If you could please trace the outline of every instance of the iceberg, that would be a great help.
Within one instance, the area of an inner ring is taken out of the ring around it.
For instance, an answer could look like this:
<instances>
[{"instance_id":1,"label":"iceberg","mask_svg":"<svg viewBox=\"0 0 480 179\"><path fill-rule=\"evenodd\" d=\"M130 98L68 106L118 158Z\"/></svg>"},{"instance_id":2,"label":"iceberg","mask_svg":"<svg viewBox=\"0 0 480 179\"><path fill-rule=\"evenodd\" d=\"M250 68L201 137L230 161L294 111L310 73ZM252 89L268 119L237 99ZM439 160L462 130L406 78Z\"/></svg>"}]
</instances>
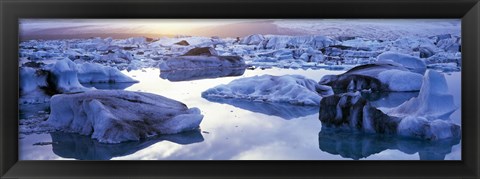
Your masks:
<instances>
[{"instance_id":1,"label":"iceberg","mask_svg":"<svg viewBox=\"0 0 480 179\"><path fill-rule=\"evenodd\" d=\"M412 72L397 63L390 61L383 61L375 63L357 66L340 75L326 75L320 80L319 84L331 86L334 89L338 89L344 91L354 91L367 90L384 92L389 91L416 91L420 90L423 77L421 74Z\"/></svg>"},{"instance_id":2,"label":"iceberg","mask_svg":"<svg viewBox=\"0 0 480 179\"><path fill-rule=\"evenodd\" d=\"M56 63L48 65L44 68L49 72L48 76L47 81L49 85L49 88L54 89L58 92L55 93L75 93L87 91L92 90L81 85L78 79L77 72L77 67L75 63L68 59L64 59L62 60L58 60Z\"/></svg>"},{"instance_id":3,"label":"iceberg","mask_svg":"<svg viewBox=\"0 0 480 179\"><path fill-rule=\"evenodd\" d=\"M426 68L426 64L422 59L408 55L399 53L391 52L387 52L380 54L377 58L378 61L392 61L402 65L403 66L411 71L422 74L425 72Z\"/></svg>"},{"instance_id":4,"label":"iceberg","mask_svg":"<svg viewBox=\"0 0 480 179\"><path fill-rule=\"evenodd\" d=\"M344 93L323 98L320 105L319 118L322 123L322 127L329 128L334 128L352 132L393 135L434 141L452 138L461 138L461 130L459 126L449 121L438 119L427 120L425 117L412 113L401 116L393 116L390 112L386 112L377 108L357 91L357 92Z\"/></svg>"},{"instance_id":5,"label":"iceberg","mask_svg":"<svg viewBox=\"0 0 480 179\"><path fill-rule=\"evenodd\" d=\"M257 76L245 78L237 79L225 85L220 85L202 92L202 97L207 98L232 98L263 102L286 103L297 105L319 105L321 97L321 94L330 95L333 93L329 87L320 85L314 81L303 76L297 75L271 76L273 75L263 75L261 76Z\"/></svg>"},{"instance_id":6,"label":"iceberg","mask_svg":"<svg viewBox=\"0 0 480 179\"><path fill-rule=\"evenodd\" d=\"M49 101L50 97L45 91L48 87L46 71L37 70L33 68L27 67L19 67L19 88L20 94L19 103L23 104L40 103L44 103Z\"/></svg>"},{"instance_id":7,"label":"iceberg","mask_svg":"<svg viewBox=\"0 0 480 179\"><path fill-rule=\"evenodd\" d=\"M230 68L246 68L245 61L241 57L237 56L218 56L216 50L210 47L206 47L204 48L196 48L192 49L183 55L182 56L172 57L162 61L159 65L161 71L189 70L213 69Z\"/></svg>"},{"instance_id":8,"label":"iceberg","mask_svg":"<svg viewBox=\"0 0 480 179\"><path fill-rule=\"evenodd\" d=\"M118 143L132 140L137 141L141 139L162 134L174 134L198 128L203 116L198 108L189 108L184 104L180 102L154 94L138 92L133 92L118 90L95 90L82 93L53 95L50 102L51 114L45 124L57 130L78 133L84 135L88 135L102 143Z\"/></svg>"},{"instance_id":9,"label":"iceberg","mask_svg":"<svg viewBox=\"0 0 480 179\"><path fill-rule=\"evenodd\" d=\"M423 80L424 81L421 87L418 97L413 98L397 107L392 109L387 112L389 115L401 117L408 116L421 116L426 118L430 120L441 119L449 120L449 117L457 108L454 103L453 96L448 93L448 88L445 77L440 73L433 70L427 70Z\"/></svg>"},{"instance_id":10,"label":"iceberg","mask_svg":"<svg viewBox=\"0 0 480 179\"><path fill-rule=\"evenodd\" d=\"M100 64L94 63L82 63L84 64L79 64L77 65L78 73L78 79L80 83L136 83L140 81L138 81L133 79L120 72L118 69L112 67L104 66Z\"/></svg>"}]
</instances>

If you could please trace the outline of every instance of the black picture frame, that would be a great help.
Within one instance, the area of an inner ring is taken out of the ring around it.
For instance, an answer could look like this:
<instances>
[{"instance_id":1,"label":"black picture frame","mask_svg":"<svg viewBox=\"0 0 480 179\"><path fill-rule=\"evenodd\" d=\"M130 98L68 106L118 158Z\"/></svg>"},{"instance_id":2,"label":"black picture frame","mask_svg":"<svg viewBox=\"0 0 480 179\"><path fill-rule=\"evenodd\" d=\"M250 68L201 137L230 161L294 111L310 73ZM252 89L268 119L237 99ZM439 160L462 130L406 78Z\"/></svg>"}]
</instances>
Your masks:
<instances>
[{"instance_id":1,"label":"black picture frame","mask_svg":"<svg viewBox=\"0 0 480 179\"><path fill-rule=\"evenodd\" d=\"M93 178L97 177L128 178L259 178L384 178L388 177L405 178L480 178L480 157L479 89L480 49L480 4L478 0L305 0L298 1L290 0L222 0L205 0L201 1L187 0L128 0L124 1L114 0L0 0L1 49L0 69L0 177L5 178ZM18 27L18 18L401 18L462 18L462 161L457 161L18 161Z\"/></svg>"}]
</instances>

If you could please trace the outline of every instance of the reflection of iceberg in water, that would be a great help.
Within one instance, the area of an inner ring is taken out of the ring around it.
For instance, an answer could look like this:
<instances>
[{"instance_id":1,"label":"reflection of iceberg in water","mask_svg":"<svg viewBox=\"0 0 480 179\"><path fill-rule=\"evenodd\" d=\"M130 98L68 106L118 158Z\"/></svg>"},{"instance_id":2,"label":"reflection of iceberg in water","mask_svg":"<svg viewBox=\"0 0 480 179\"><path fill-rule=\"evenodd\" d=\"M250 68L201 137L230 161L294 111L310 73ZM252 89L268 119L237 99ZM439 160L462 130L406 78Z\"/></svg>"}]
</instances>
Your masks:
<instances>
[{"instance_id":1,"label":"reflection of iceberg in water","mask_svg":"<svg viewBox=\"0 0 480 179\"><path fill-rule=\"evenodd\" d=\"M244 74L245 70L245 68L225 68L217 69L213 68L215 69L211 69L189 70L179 70L166 72L162 72L161 71L160 76L162 79L166 79L170 81L186 81L203 79L207 79L223 77L236 76L240 76Z\"/></svg>"},{"instance_id":2,"label":"reflection of iceberg in water","mask_svg":"<svg viewBox=\"0 0 480 179\"><path fill-rule=\"evenodd\" d=\"M95 87L97 89L125 89L137 83L83 83L81 84L85 87L91 88L89 87Z\"/></svg>"},{"instance_id":3,"label":"reflection of iceberg in water","mask_svg":"<svg viewBox=\"0 0 480 179\"><path fill-rule=\"evenodd\" d=\"M218 103L227 104L243 109L257 113L261 113L267 115L280 117L287 120L306 116L318 113L318 106L300 106L283 103L276 103L258 102L246 100L238 99L234 99L228 98L230 99L220 98L208 98L207 100Z\"/></svg>"},{"instance_id":4,"label":"reflection of iceberg in water","mask_svg":"<svg viewBox=\"0 0 480 179\"><path fill-rule=\"evenodd\" d=\"M66 158L72 158L82 160L108 160L114 157L126 156L148 147L158 142L165 140L184 145L201 142L204 140L199 130L195 130L178 134L170 135L162 135L138 141L134 141L115 144L108 144L100 143L96 140L89 138L91 137L72 133L56 132L51 133L52 140L53 152L59 156Z\"/></svg>"},{"instance_id":5,"label":"reflection of iceberg in water","mask_svg":"<svg viewBox=\"0 0 480 179\"><path fill-rule=\"evenodd\" d=\"M451 152L453 146L460 143L460 138L454 138L446 140L428 141L396 137L389 135L375 135L371 134L355 133L327 128L322 128L319 134L319 146L320 150L336 155L339 155L345 158L350 158L356 160L390 149L393 150L398 150L404 153L411 154L419 153L420 160L444 160L445 156Z\"/></svg>"}]
</instances>

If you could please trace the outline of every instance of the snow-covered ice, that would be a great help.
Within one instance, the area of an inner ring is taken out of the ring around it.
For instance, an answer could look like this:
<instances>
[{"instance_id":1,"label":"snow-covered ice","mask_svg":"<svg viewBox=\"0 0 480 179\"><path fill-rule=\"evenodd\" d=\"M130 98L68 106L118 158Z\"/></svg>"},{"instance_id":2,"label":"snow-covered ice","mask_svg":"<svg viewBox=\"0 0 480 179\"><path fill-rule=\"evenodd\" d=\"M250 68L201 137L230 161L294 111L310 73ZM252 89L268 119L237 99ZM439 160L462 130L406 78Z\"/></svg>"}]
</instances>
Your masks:
<instances>
[{"instance_id":1,"label":"snow-covered ice","mask_svg":"<svg viewBox=\"0 0 480 179\"><path fill-rule=\"evenodd\" d=\"M422 74L424 73L426 69L426 65L424 61L419 58L399 53L390 52L386 52L381 54L377 57L378 61L392 61L402 65L406 68L414 72L416 72Z\"/></svg>"},{"instance_id":2,"label":"snow-covered ice","mask_svg":"<svg viewBox=\"0 0 480 179\"><path fill-rule=\"evenodd\" d=\"M183 103L161 96L148 93L123 91L121 90L95 90L87 92L72 94L61 94L53 96L50 103L51 109L51 114L45 124L61 131L78 133L84 135L88 135L102 143L118 143L133 140L137 140L161 134L173 134L191 130L198 128L203 116L198 108L189 108Z\"/></svg>"},{"instance_id":3,"label":"snow-covered ice","mask_svg":"<svg viewBox=\"0 0 480 179\"><path fill-rule=\"evenodd\" d=\"M327 75L322 78L319 83L323 85L333 86L331 88L350 91L366 90L379 91L419 91L421 86L423 77L420 73L412 72L397 63L389 61L381 61L377 63L357 66L342 74L338 75Z\"/></svg>"},{"instance_id":4,"label":"snow-covered ice","mask_svg":"<svg viewBox=\"0 0 480 179\"><path fill-rule=\"evenodd\" d=\"M313 80L305 78L304 76L296 75L285 75L281 76L263 75L261 76L257 76L245 78L237 79L225 85L220 85L202 92L202 97L207 98L234 98L255 101L286 103L297 105L319 105L321 97L321 94L332 95L331 88L320 85Z\"/></svg>"},{"instance_id":5,"label":"snow-covered ice","mask_svg":"<svg viewBox=\"0 0 480 179\"><path fill-rule=\"evenodd\" d=\"M135 80L129 77L122 73L116 68L100 65L102 64L92 63L82 63L84 64L79 64L77 65L78 71L78 78L80 83L135 83L139 80Z\"/></svg>"}]
</instances>

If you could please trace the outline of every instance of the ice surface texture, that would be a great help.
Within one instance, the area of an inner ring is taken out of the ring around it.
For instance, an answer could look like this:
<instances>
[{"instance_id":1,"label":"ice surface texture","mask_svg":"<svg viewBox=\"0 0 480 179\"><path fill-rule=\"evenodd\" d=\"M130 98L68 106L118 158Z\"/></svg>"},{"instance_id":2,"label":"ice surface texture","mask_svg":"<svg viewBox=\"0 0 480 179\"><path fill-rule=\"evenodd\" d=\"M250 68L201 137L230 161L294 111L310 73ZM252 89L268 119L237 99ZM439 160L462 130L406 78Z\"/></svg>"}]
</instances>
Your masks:
<instances>
[{"instance_id":1,"label":"ice surface texture","mask_svg":"<svg viewBox=\"0 0 480 179\"><path fill-rule=\"evenodd\" d=\"M53 96L51 100L51 114L46 123L58 130L78 133L84 135L88 135L102 143L116 143L144 138L161 134L173 134L191 130L198 128L203 116L198 108L189 108L183 103L157 95L148 93L123 91L119 90L95 90L87 92L74 94L62 94Z\"/></svg>"},{"instance_id":2,"label":"ice surface texture","mask_svg":"<svg viewBox=\"0 0 480 179\"><path fill-rule=\"evenodd\" d=\"M322 93L324 95L329 95L333 94L330 88L319 84L313 80L305 78L304 76L296 75L273 76L271 75L263 75L261 76L256 76L247 78L243 78L235 80L226 85L220 85L202 92L202 97L207 98L235 98L256 101L288 103L296 105L319 105Z\"/></svg>"},{"instance_id":3,"label":"ice surface texture","mask_svg":"<svg viewBox=\"0 0 480 179\"><path fill-rule=\"evenodd\" d=\"M159 66L161 71L189 70L210 69L235 68L245 68L246 66L245 61L241 57L237 56L218 56L216 50L212 48L208 47L202 48L196 48L192 49L183 55L181 56L169 58L161 62Z\"/></svg>"},{"instance_id":4,"label":"ice surface texture","mask_svg":"<svg viewBox=\"0 0 480 179\"><path fill-rule=\"evenodd\" d=\"M401 64L389 61L382 61L373 64L361 65L353 68L343 74L337 75L326 75L321 79L320 84L332 86L332 88L347 91L369 90L376 91L416 91L420 90L423 76L418 73L412 72L407 69Z\"/></svg>"},{"instance_id":5,"label":"ice surface texture","mask_svg":"<svg viewBox=\"0 0 480 179\"><path fill-rule=\"evenodd\" d=\"M416 72L422 74L424 73L426 69L426 65L424 61L419 58L399 53L390 52L386 52L381 54L377 57L378 61L392 61L403 65L403 66L411 71Z\"/></svg>"},{"instance_id":6,"label":"ice surface texture","mask_svg":"<svg viewBox=\"0 0 480 179\"><path fill-rule=\"evenodd\" d=\"M112 67L104 66L100 64L92 63L84 63L82 64L78 64L78 78L80 83L135 83L140 81L138 81L133 79L120 72L118 69Z\"/></svg>"},{"instance_id":7,"label":"ice surface texture","mask_svg":"<svg viewBox=\"0 0 480 179\"><path fill-rule=\"evenodd\" d=\"M80 83L118 83L127 82L132 83L139 82L125 75L115 68L93 63L76 64L68 59L61 59L59 60L55 60L53 63L41 66L40 65L35 68L27 67L20 67L20 88L21 94L20 103L37 103L48 102L51 95L65 93L77 93L94 89L85 87Z\"/></svg>"}]
</instances>

